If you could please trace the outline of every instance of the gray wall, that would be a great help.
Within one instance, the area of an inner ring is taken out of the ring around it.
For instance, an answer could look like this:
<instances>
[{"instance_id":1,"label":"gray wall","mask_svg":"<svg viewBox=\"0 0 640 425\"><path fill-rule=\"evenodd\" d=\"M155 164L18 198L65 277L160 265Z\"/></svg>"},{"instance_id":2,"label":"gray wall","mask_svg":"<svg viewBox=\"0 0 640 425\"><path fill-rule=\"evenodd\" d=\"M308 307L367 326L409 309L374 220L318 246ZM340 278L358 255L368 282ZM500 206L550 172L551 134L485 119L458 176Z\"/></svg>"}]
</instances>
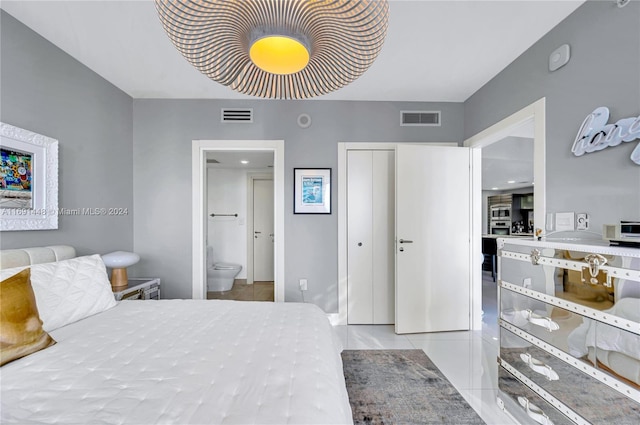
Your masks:
<instances>
[{"instance_id":1,"label":"gray wall","mask_svg":"<svg viewBox=\"0 0 640 425\"><path fill-rule=\"evenodd\" d=\"M330 167L334 170L333 215L292 215L292 196L285 197L286 300L300 300L297 278L309 278L309 290L306 297L330 313L337 311L337 141L423 142L462 141L545 95L547 99L547 198L549 211L590 212L592 229L598 231L601 224L640 216L640 168L628 159L637 141L576 158L569 151L582 119L597 106L609 106L614 120L640 114L640 78L638 23L640 19L640 2L634 2L620 10L611 2L587 2L463 104L313 101L133 100L2 11L1 15L1 120L60 140L60 208L119 207L133 209L133 215L114 217L60 217L59 231L2 232L1 248L61 243L76 245L81 253L134 249L143 257L134 274L162 277L164 298L189 298L191 294L191 144L194 139L285 139L285 190L291 195L293 167ZM398 122L400 109L442 109L444 126L437 128L399 127ZM220 124L220 107L253 107L256 121L250 125ZM548 54L563 43L570 43L573 57L568 65L551 74L547 69ZM297 116L304 111L313 117L312 127L301 130L296 123Z\"/></svg>"},{"instance_id":2,"label":"gray wall","mask_svg":"<svg viewBox=\"0 0 640 425\"><path fill-rule=\"evenodd\" d=\"M640 167L630 160L631 151L640 143L636 141L578 157L573 156L571 148L579 128L586 116L599 106L607 106L611 113L610 122L640 115L640 2L632 2L622 9L617 8L614 2L588 1L466 101L464 105L464 126L465 138L470 137L542 97L546 97L546 141L547 211L552 212L585 212L591 215L591 231L601 232L602 224L640 218ZM548 72L548 55L565 42L571 46L571 61L555 72Z\"/></svg>"},{"instance_id":3,"label":"gray wall","mask_svg":"<svg viewBox=\"0 0 640 425\"><path fill-rule=\"evenodd\" d=\"M335 101L294 101L134 100L134 249L145 259L137 269L147 275L160 276L163 280L163 298L191 298L191 140L206 139L281 139L285 141L285 297L287 301L301 301L297 278L308 278L309 289L304 298L313 302L329 313L337 313L337 146L338 142L462 142L462 103L345 102ZM293 215L293 171L295 167L328 167L333 168L332 215ZM399 127L399 113L403 110L442 110L442 127ZM254 124L220 124L220 111L222 107L254 108ZM312 116L312 126L304 130L297 126L297 116L304 112Z\"/></svg>"},{"instance_id":4,"label":"gray wall","mask_svg":"<svg viewBox=\"0 0 640 425\"><path fill-rule=\"evenodd\" d=\"M59 143L59 208L86 208L111 207L128 208L129 214L122 216L59 216L59 230L2 232L0 245L2 249L54 244L67 244L75 246L81 254L133 249L133 222L132 99L124 93L22 24L2 10L0 17L0 56L1 70L0 121L57 139Z\"/></svg>"}]
</instances>

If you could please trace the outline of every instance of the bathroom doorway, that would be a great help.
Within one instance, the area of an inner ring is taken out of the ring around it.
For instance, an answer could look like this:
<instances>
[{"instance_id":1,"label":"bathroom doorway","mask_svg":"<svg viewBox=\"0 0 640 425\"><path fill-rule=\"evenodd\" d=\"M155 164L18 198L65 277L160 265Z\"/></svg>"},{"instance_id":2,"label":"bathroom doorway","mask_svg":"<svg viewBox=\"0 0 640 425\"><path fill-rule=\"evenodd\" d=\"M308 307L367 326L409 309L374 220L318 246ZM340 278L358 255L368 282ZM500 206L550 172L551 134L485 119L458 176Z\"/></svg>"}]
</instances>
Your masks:
<instances>
[{"instance_id":1,"label":"bathroom doorway","mask_svg":"<svg viewBox=\"0 0 640 425\"><path fill-rule=\"evenodd\" d=\"M273 301L284 302L284 163L283 159L284 141L248 141L244 140L230 141L197 141L193 142L192 158L193 172L192 178L194 215L193 236L193 299L217 298L224 299ZM270 259L262 259L263 263L271 263L269 281L256 281L254 274L253 246L254 234L254 226L254 207L253 180L269 181L270 205L259 202L258 208L271 210L267 218L271 223L264 232L271 245ZM213 291L209 290L208 274L215 277L234 275L232 288L213 282ZM224 272L207 273L215 268ZM238 273L230 270L240 265Z\"/></svg>"},{"instance_id":2,"label":"bathroom doorway","mask_svg":"<svg viewBox=\"0 0 640 425\"><path fill-rule=\"evenodd\" d=\"M207 260L207 299L226 299L244 301L274 301L274 201L273 178L273 152L265 151L209 151L207 155L207 204L208 208L207 231Z\"/></svg>"}]
</instances>

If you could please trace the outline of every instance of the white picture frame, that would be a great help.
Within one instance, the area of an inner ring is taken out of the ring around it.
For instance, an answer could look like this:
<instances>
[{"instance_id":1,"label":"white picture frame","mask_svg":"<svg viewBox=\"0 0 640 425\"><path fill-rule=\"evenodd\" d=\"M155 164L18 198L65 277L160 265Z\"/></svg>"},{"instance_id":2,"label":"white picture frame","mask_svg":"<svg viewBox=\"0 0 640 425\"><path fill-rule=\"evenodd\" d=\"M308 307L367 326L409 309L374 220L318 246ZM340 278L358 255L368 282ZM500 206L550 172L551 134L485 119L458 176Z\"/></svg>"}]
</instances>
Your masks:
<instances>
[{"instance_id":1,"label":"white picture frame","mask_svg":"<svg viewBox=\"0 0 640 425\"><path fill-rule=\"evenodd\" d=\"M2 154L0 166L0 231L47 230L58 228L58 140L24 129L0 122L0 149ZM23 189L19 187L18 177L23 180Z\"/></svg>"},{"instance_id":2,"label":"white picture frame","mask_svg":"<svg viewBox=\"0 0 640 425\"><path fill-rule=\"evenodd\" d=\"M294 168L294 214L331 214L331 168L320 168L312 169Z\"/></svg>"}]
</instances>

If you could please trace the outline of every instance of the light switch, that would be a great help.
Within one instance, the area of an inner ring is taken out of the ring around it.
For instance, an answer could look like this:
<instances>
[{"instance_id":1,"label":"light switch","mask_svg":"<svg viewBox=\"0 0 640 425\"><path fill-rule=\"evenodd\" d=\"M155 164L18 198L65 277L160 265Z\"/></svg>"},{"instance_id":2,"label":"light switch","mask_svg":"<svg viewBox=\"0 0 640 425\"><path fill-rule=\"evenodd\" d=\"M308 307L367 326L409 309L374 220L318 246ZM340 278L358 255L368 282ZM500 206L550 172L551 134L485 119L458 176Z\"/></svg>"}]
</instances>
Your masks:
<instances>
[{"instance_id":1,"label":"light switch","mask_svg":"<svg viewBox=\"0 0 640 425\"><path fill-rule=\"evenodd\" d=\"M555 219L556 223L555 227L556 231L575 231L575 214L572 212L568 212L566 213L556 213Z\"/></svg>"}]
</instances>

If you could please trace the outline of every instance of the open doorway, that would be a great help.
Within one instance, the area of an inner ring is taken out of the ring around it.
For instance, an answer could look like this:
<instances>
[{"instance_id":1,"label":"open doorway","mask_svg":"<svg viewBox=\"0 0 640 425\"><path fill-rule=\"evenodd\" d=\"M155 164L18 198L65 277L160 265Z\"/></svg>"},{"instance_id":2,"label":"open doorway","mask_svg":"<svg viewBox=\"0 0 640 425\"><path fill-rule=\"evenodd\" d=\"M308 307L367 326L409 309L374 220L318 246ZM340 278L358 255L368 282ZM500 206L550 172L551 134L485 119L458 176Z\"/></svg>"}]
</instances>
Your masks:
<instances>
[{"instance_id":1,"label":"open doorway","mask_svg":"<svg viewBox=\"0 0 640 425\"><path fill-rule=\"evenodd\" d=\"M207 247L207 299L223 299L243 301L274 301L274 196L273 173L274 154L270 151L225 151L213 150L206 153L207 169L206 189L207 199L206 243Z\"/></svg>"},{"instance_id":2,"label":"open doorway","mask_svg":"<svg viewBox=\"0 0 640 425\"><path fill-rule=\"evenodd\" d=\"M254 154L256 159L261 154L267 154L273 166L264 165L257 174L268 175L272 180L272 216L273 230L267 233L273 248L273 301L284 302L284 140L195 140L192 146L192 202L193 206L192 247L192 295L194 299L206 299L209 291L207 285L208 251L212 251L210 244L209 219L221 220L220 224L228 230L244 226L244 239L238 244L244 244L244 254L247 254L249 232L253 235L253 228L247 225L248 216L247 212L247 183L250 179L247 174L242 178L245 204L244 211L227 211L227 206L223 203L215 205L214 210L210 211L208 195L208 170L207 159L213 159L217 161L227 155L232 159L234 155L242 154L251 160ZM217 192L223 197L230 193L236 193L225 183ZM218 261L225 262L226 251L218 250ZM229 183L229 179L222 178L221 181ZM245 270L250 269L247 264L245 259ZM239 162L242 158L234 158ZM215 252L213 256L215 262Z\"/></svg>"},{"instance_id":3,"label":"open doorway","mask_svg":"<svg viewBox=\"0 0 640 425\"><path fill-rule=\"evenodd\" d=\"M507 136L481 149L482 161L482 246L483 261L482 266L482 308L483 322L491 324L497 324L497 237L532 237L535 225L533 216L534 188L533 166L534 158L534 132L533 118L514 129Z\"/></svg>"},{"instance_id":4,"label":"open doorway","mask_svg":"<svg viewBox=\"0 0 640 425\"><path fill-rule=\"evenodd\" d=\"M474 160L472 183L473 203L473 256L474 260L472 278L473 295L472 316L473 329L481 330L483 321L494 324L497 319L495 268L495 257L496 245L488 243L500 236L534 236L536 229L545 229L546 196L545 191L545 99L542 98L465 141L464 146L471 147ZM509 155L531 155L532 176L528 175L523 162L520 167L507 167L503 161L510 161ZM493 232L491 218L492 212L489 206L489 196L500 196L504 194L504 199L498 199ZM522 209L520 204L514 209L513 194L522 203L521 195L533 195L524 202L532 202L531 215L528 208ZM517 225L514 229L514 213L518 214ZM504 170L494 170L501 166ZM488 268L486 261L491 261ZM516 232L522 235L511 235Z\"/></svg>"}]
</instances>

